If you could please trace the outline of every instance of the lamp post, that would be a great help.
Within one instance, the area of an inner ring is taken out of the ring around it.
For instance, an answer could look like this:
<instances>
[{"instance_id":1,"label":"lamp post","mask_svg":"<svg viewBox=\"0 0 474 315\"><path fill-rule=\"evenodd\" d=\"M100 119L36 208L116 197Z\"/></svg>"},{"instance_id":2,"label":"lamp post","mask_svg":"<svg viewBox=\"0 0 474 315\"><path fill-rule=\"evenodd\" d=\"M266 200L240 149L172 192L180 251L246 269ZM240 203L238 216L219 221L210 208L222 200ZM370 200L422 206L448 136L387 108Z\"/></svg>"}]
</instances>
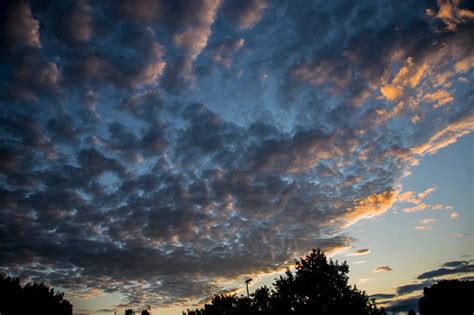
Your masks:
<instances>
[{"instance_id":1,"label":"lamp post","mask_svg":"<svg viewBox=\"0 0 474 315\"><path fill-rule=\"evenodd\" d=\"M247 298L249 298L249 291L248 284L253 280L250 278L245 281L247 294Z\"/></svg>"}]
</instances>

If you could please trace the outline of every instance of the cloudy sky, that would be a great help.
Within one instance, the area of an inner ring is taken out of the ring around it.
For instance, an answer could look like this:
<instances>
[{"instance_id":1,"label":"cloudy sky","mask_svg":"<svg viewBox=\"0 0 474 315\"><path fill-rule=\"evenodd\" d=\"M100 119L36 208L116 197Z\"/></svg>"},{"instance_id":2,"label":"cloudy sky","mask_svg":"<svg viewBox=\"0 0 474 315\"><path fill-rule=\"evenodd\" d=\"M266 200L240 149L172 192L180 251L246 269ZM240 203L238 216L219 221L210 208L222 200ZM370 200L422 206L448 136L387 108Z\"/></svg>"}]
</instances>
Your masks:
<instances>
[{"instance_id":1,"label":"cloudy sky","mask_svg":"<svg viewBox=\"0 0 474 315\"><path fill-rule=\"evenodd\" d=\"M474 143L474 4L468 1L350 1L176 0L76 1L0 1L0 270L27 279L43 281L65 291L78 313L110 312L150 305L161 314L177 314L218 292L243 293L243 278L254 277L250 290L271 282L278 273L314 247L321 247L335 259L349 261L351 282L387 304L410 304L424 286L444 277L467 278L474 276L474 243L473 239Z\"/></svg>"}]
</instances>

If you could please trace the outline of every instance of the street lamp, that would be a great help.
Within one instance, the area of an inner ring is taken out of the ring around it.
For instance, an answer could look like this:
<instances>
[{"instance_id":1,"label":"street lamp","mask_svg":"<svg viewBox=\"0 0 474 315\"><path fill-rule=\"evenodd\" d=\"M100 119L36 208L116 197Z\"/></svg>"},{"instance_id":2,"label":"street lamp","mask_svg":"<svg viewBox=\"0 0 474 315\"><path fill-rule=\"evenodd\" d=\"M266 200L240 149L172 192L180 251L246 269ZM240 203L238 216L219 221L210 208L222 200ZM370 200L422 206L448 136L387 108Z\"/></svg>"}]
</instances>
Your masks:
<instances>
[{"instance_id":1,"label":"street lamp","mask_svg":"<svg viewBox=\"0 0 474 315\"><path fill-rule=\"evenodd\" d=\"M253 280L250 278L245 281L246 286L247 296L249 299L249 293L248 284Z\"/></svg>"}]
</instances>

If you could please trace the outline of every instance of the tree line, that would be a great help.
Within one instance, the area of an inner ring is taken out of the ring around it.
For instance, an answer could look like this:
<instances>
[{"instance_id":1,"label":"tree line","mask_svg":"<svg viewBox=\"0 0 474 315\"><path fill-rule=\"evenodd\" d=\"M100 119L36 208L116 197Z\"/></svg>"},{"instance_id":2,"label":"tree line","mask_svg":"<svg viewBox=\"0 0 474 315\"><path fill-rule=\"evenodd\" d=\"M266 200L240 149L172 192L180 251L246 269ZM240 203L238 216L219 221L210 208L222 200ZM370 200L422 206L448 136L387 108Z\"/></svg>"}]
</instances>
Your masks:
<instances>
[{"instance_id":1,"label":"tree line","mask_svg":"<svg viewBox=\"0 0 474 315\"><path fill-rule=\"evenodd\" d=\"M64 298L64 293L56 292L43 283L39 283L29 282L22 286L18 277L8 277L5 273L0 273L0 315L41 314L68 315L72 315L73 308L71 303Z\"/></svg>"},{"instance_id":2,"label":"tree line","mask_svg":"<svg viewBox=\"0 0 474 315\"><path fill-rule=\"evenodd\" d=\"M314 249L311 253L295 262L296 267L294 272L287 270L285 274L276 279L271 290L265 286L259 288L248 297L226 294L215 295L203 308L183 312L183 315L307 315L382 315L387 314L383 307L379 309L374 300L370 299L364 291L358 290L356 286L348 285L348 276L349 268L346 262L340 263L328 259L320 249ZM418 304L420 315L445 315L449 314L464 315L474 315L474 281L448 280L442 280L430 287L425 287ZM415 315L415 311L411 309L408 314Z\"/></svg>"},{"instance_id":3,"label":"tree line","mask_svg":"<svg viewBox=\"0 0 474 315\"><path fill-rule=\"evenodd\" d=\"M294 262L296 267L293 272L288 269L283 275L276 279L271 289L265 286L259 288L248 297L226 294L215 295L203 308L183 312L184 315L306 315L312 314L323 315L387 315L383 308L378 308L374 300L355 286L349 285L348 280L349 267L345 261L341 264L326 257L321 249L314 249L307 256ZM73 308L70 302L64 298L64 294L56 291L43 283L29 282L22 286L19 278L0 273L0 315L9 315L38 314L72 315ZM469 315L474 314L474 281L448 280L443 280L429 287L424 288L424 296L419 299L418 306L421 315L436 315L446 314ZM150 314L149 308L141 314ZM414 310L410 310L410 314L415 314Z\"/></svg>"},{"instance_id":4,"label":"tree line","mask_svg":"<svg viewBox=\"0 0 474 315\"><path fill-rule=\"evenodd\" d=\"M187 315L251 315L255 314L264 315L290 314L299 315L313 314L328 315L340 314L365 315L381 315L387 313L382 309L378 309L374 301L369 298L367 294L356 287L348 284L348 276L349 268L346 262L340 264L336 261L328 260L322 250L314 249L307 256L295 262L296 267L294 272L287 270L285 274L276 279L272 289L265 286L258 289L249 297L230 295L215 295L209 303L205 304L203 308L192 311L188 310Z\"/></svg>"}]
</instances>

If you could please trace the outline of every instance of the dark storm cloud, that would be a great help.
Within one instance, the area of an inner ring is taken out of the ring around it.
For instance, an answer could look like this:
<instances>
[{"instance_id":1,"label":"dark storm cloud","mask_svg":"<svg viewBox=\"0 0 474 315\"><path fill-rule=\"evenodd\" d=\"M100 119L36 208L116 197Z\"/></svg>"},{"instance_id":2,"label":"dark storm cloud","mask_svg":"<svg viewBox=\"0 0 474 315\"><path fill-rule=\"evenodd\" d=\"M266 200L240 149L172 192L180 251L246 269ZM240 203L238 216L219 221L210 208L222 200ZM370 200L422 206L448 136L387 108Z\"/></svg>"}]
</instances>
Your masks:
<instances>
[{"instance_id":1,"label":"dark storm cloud","mask_svg":"<svg viewBox=\"0 0 474 315\"><path fill-rule=\"evenodd\" d=\"M1 133L0 152L0 269L63 287L77 299L108 293L123 293L126 306L187 304L200 301L223 289L220 280L238 280L247 275L277 272L315 246L331 251L352 244L352 237L342 234L343 228L360 220L384 214L397 199L400 178L415 161L444 147L473 130L472 87L464 82L472 77L472 20L458 16L442 20L426 13L425 8L438 9L434 4L415 1L400 4L369 1L334 3L316 1L297 6L288 1L139 1L114 3L89 1L9 1L1 3L0 66ZM439 269L420 275L421 279L473 270L468 262L450 262ZM421 287L418 283L399 288L401 295ZM360 249L352 254L368 254L370 249Z\"/></svg>"}]
</instances>

